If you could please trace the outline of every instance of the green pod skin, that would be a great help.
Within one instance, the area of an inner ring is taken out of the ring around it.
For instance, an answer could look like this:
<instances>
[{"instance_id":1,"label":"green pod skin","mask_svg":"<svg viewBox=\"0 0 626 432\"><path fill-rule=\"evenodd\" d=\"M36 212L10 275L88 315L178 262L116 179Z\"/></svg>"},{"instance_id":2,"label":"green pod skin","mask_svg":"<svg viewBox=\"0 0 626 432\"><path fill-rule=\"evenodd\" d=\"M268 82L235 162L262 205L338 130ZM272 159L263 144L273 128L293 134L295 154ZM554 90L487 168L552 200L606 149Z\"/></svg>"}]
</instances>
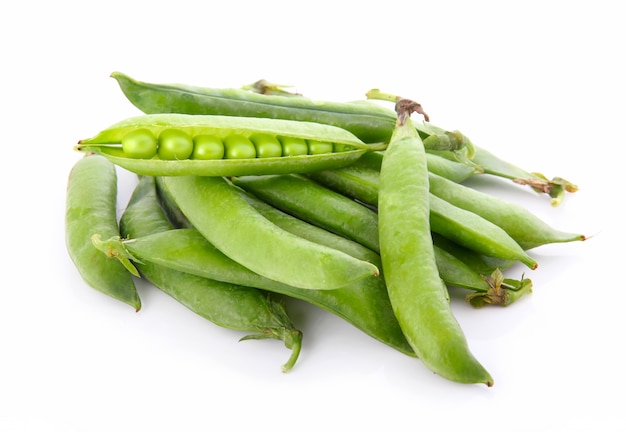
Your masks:
<instances>
[{"instance_id":1,"label":"green pod skin","mask_svg":"<svg viewBox=\"0 0 626 432\"><path fill-rule=\"evenodd\" d=\"M518 261L491 257L479 254L472 250L458 244L434 232L431 232L435 249L443 251L448 254L453 256L458 260L464 263L467 267L471 268L473 272L483 276L492 274L496 270L505 270L514 265Z\"/></svg>"},{"instance_id":2,"label":"green pod skin","mask_svg":"<svg viewBox=\"0 0 626 432\"><path fill-rule=\"evenodd\" d=\"M466 338L451 310L447 299L445 286L439 275L434 253L429 221L430 217L429 203L428 174L424 147L408 116L404 122L399 121L382 163L379 197L379 226L382 263L392 307L408 341L424 364L435 373L449 380L462 383L483 383L489 386L493 385L493 379L470 351Z\"/></svg>"},{"instance_id":3,"label":"green pod skin","mask_svg":"<svg viewBox=\"0 0 626 432\"><path fill-rule=\"evenodd\" d=\"M258 289L213 280L177 271L149 261L141 262L137 260L135 264L144 278L195 313L219 326L236 330L255 333L245 337L241 340L270 338L282 340L287 348L292 350L290 358L283 366L283 371L287 372L294 366L300 353L302 333L294 327L282 303ZM170 231L173 227L160 206L157 196L154 177L142 177L134 191L120 220L120 229L123 237L132 238L147 236Z\"/></svg>"},{"instance_id":4,"label":"green pod skin","mask_svg":"<svg viewBox=\"0 0 626 432\"><path fill-rule=\"evenodd\" d=\"M336 290L320 290L300 289L265 278L247 269L229 258L208 242L197 230L188 228L170 230L128 240L123 242L125 248L140 261L152 263L202 277L266 290L309 302L340 317L375 339L409 356L416 356L404 337L391 308L383 279L379 278L362 279L347 286Z\"/></svg>"},{"instance_id":5,"label":"green pod skin","mask_svg":"<svg viewBox=\"0 0 626 432\"><path fill-rule=\"evenodd\" d=\"M374 264L379 270L381 266L379 254L360 243L317 226L284 212L248 193L242 192L244 199L262 215L273 223L288 232L316 243L338 250L356 258Z\"/></svg>"},{"instance_id":6,"label":"green pod skin","mask_svg":"<svg viewBox=\"0 0 626 432\"><path fill-rule=\"evenodd\" d=\"M98 153L106 157L115 164L139 175L160 176L181 176L185 175L218 176L277 174L306 172L349 165L368 152L385 146L367 145L349 132L339 128L322 124L275 119L183 114L153 114L129 118L119 122L101 131L92 138L80 140L75 148L77 151ZM224 151L224 155L238 157L234 159L178 159L174 158L160 159L157 155L150 158L137 158L124 151L122 144L125 137L138 130L146 131L155 137L168 130L174 130L184 133L193 138L198 137L215 136L224 141L236 135L248 140L252 137L264 134L307 141L326 142L341 150L330 153L304 154L289 156L256 157L254 146L250 143L249 150L241 153Z\"/></svg>"},{"instance_id":7,"label":"green pod skin","mask_svg":"<svg viewBox=\"0 0 626 432\"><path fill-rule=\"evenodd\" d=\"M275 206L312 223L353 239L377 252L379 251L378 218L374 211L360 204L342 193L336 192L327 187L298 176L264 176L260 177L242 177L233 180L236 184ZM501 228L489 221L473 213L454 206L429 193L430 203L430 226L433 231L475 251L480 254L503 259L520 261L533 270L538 266L536 260L529 255ZM366 204L375 205L379 199L364 194L356 199L370 200ZM362 177L356 183L360 186L370 186L369 192L373 192L373 185ZM355 169L349 167L345 169L354 173Z\"/></svg>"},{"instance_id":8,"label":"green pod skin","mask_svg":"<svg viewBox=\"0 0 626 432\"><path fill-rule=\"evenodd\" d=\"M455 182L460 183L470 178L475 175L483 172L479 166L457 162L433 153L427 153L426 156L428 164L428 170L431 172ZM360 166L373 169L380 172L380 167L382 163L382 159L384 155L384 151L373 151L365 154L350 166Z\"/></svg>"},{"instance_id":9,"label":"green pod skin","mask_svg":"<svg viewBox=\"0 0 626 432\"><path fill-rule=\"evenodd\" d=\"M250 202L267 218L282 228L302 237L343 251L357 258L369 261L381 268L382 264L378 253L356 242L335 234L291 216L260 200L250 197ZM443 280L450 286L456 286L474 291L483 292L490 287L477 269L471 266L473 262L466 256L459 254L455 255L451 250L445 250L435 246L435 253L438 269ZM492 274L494 268L482 274ZM484 263L477 256L476 261ZM492 262L489 258L485 257L488 262ZM467 254L475 252L467 250ZM484 270L484 266L480 268Z\"/></svg>"},{"instance_id":10,"label":"green pod skin","mask_svg":"<svg viewBox=\"0 0 626 432\"><path fill-rule=\"evenodd\" d=\"M342 102L318 101L303 97L272 95L265 95L239 89L219 89L177 84L157 84L138 81L120 72L114 72L110 75L116 80L127 99L140 110L146 114L163 113L178 113L200 115L220 115L295 120L331 125L350 131L366 143L377 143L388 142L393 132L396 117L395 112L369 101ZM431 124L424 123L415 125L425 140L432 135L442 135L442 140L449 138L445 130ZM452 142L452 149L458 149L464 142ZM435 138L430 141L439 149L441 141Z\"/></svg>"},{"instance_id":11,"label":"green pod skin","mask_svg":"<svg viewBox=\"0 0 626 432\"><path fill-rule=\"evenodd\" d=\"M538 265L537 261L532 257L505 231L497 225L470 211L455 206L430 193L430 223L433 231L459 244L475 251L480 254L502 259L519 261L532 270L536 269Z\"/></svg>"},{"instance_id":12,"label":"green pod skin","mask_svg":"<svg viewBox=\"0 0 626 432\"><path fill-rule=\"evenodd\" d=\"M109 259L93 245L91 238L96 232L106 237L119 236L116 210L117 190L117 177L114 165L105 158L95 155L84 155L73 167L69 176L66 194L65 229L66 248L72 261L87 284L99 291L131 306L138 312L142 306L131 274L119 261Z\"/></svg>"},{"instance_id":13,"label":"green pod skin","mask_svg":"<svg viewBox=\"0 0 626 432\"><path fill-rule=\"evenodd\" d=\"M398 324L390 304L383 278L365 278L337 290L313 290L301 289L267 279L255 274L255 281L265 280L264 285L257 287L301 299L324 309L342 318L370 336L403 353L411 356L415 355L406 340ZM381 264L379 255L362 245L291 216L252 196L243 191L239 191L242 197L261 214L270 221L286 231L311 241L343 252L358 259L370 262L380 269ZM232 276L234 271L240 272L243 267L228 258L202 237L207 250L200 252L202 248L194 248L199 254L210 253L212 258L223 264L226 270L221 266L209 265L205 260L201 263L187 258L178 261L177 254L166 253L168 259L177 259L179 266L191 273L207 275L221 268ZM166 213L173 216L176 225L195 229L177 206L173 198L163 187L161 178L156 178L159 200ZM160 254L168 247L167 242L161 247L156 247ZM246 269L244 275L239 277L247 278L250 271Z\"/></svg>"},{"instance_id":14,"label":"green pod skin","mask_svg":"<svg viewBox=\"0 0 626 432\"><path fill-rule=\"evenodd\" d=\"M377 227L377 216L375 212L368 208L343 195L301 176L293 175L284 175L280 176L250 176L233 178L233 183L270 204L292 215L318 226L358 242L375 251L379 251L379 243Z\"/></svg>"},{"instance_id":15,"label":"green pod skin","mask_svg":"<svg viewBox=\"0 0 626 432\"><path fill-rule=\"evenodd\" d=\"M430 173L429 180L431 193L456 206L472 212L497 225L506 231L525 251L546 244L583 241L587 238L583 234L565 232L555 229L523 207L514 203L508 202L496 197L466 186L452 182L445 178Z\"/></svg>"},{"instance_id":16,"label":"green pod skin","mask_svg":"<svg viewBox=\"0 0 626 432\"><path fill-rule=\"evenodd\" d=\"M430 222L432 231L450 239L459 244L471 249L480 254L505 260L520 261L532 269L536 268L537 263L507 231L496 223L471 210L456 206L432 193L429 193L430 205ZM351 166L336 170L312 173L307 176L343 194L373 206L377 206L380 175L376 170ZM524 215L520 213L518 223L523 224ZM516 223L512 221L507 227ZM501 202L500 208L505 207Z\"/></svg>"},{"instance_id":17,"label":"green pod skin","mask_svg":"<svg viewBox=\"0 0 626 432\"><path fill-rule=\"evenodd\" d=\"M221 177L179 176L181 177L164 177L162 183L169 192L189 222L223 253L251 270L265 277L300 288L311 289L335 289L349 284L362 278L378 276L380 270L371 263L357 259L337 250L319 245L294 235L280 228L262 216L242 197L234 186Z\"/></svg>"}]
</instances>

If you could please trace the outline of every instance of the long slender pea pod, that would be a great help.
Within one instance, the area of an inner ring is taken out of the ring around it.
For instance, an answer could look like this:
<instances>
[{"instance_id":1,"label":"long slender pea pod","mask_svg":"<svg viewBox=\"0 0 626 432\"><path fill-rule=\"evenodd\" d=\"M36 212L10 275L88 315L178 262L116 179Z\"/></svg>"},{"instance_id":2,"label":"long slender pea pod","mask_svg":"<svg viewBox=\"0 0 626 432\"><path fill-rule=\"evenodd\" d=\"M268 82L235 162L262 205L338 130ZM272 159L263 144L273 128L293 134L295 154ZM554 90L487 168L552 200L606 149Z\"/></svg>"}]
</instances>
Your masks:
<instances>
[{"instance_id":1,"label":"long slender pea pod","mask_svg":"<svg viewBox=\"0 0 626 432\"><path fill-rule=\"evenodd\" d=\"M538 265L537 261L522 248L507 232L497 225L470 211L455 206L433 194L429 194L430 212L430 224L433 231L481 254L502 259L519 261L531 269L536 269Z\"/></svg>"},{"instance_id":2,"label":"long slender pea pod","mask_svg":"<svg viewBox=\"0 0 626 432\"><path fill-rule=\"evenodd\" d=\"M335 192L304 177L293 175L283 175L281 176L246 176L233 178L233 183L263 200L284 211L308 222L356 241L375 251L379 251L379 242L377 228L377 216L375 212L368 208L341 194Z\"/></svg>"},{"instance_id":3,"label":"long slender pea pod","mask_svg":"<svg viewBox=\"0 0 626 432\"><path fill-rule=\"evenodd\" d=\"M431 223L431 230L481 254L506 260L519 260L533 270L537 265L536 260L527 253L522 245L530 245L531 241L538 242L550 242L563 241L568 238L574 240L576 235L569 234L559 234L527 211L521 212L511 204L486 197L484 201L468 205L481 193L447 180L446 185L456 188L456 194L444 193L442 182L437 180L446 180L429 172L429 179L433 179L429 184L429 188L440 192L436 194L429 192ZM308 174L308 177L328 187L372 206L376 206L378 202L380 175L378 170L356 166L351 166L340 169L320 171ZM493 203L493 208L483 208L488 206ZM525 241L518 244L518 239Z\"/></svg>"},{"instance_id":4,"label":"long slender pea pod","mask_svg":"<svg viewBox=\"0 0 626 432\"><path fill-rule=\"evenodd\" d=\"M545 244L581 241L587 239L583 234L560 231L554 228L523 207L477 190L448 180L430 172L429 179L431 193L456 206L472 212L494 223L506 231L525 251Z\"/></svg>"},{"instance_id":5,"label":"long slender pea pod","mask_svg":"<svg viewBox=\"0 0 626 432\"><path fill-rule=\"evenodd\" d=\"M285 231L268 220L252 207L227 180L221 177L177 176L179 177L164 177L162 182L165 188L169 190L177 205L195 228L199 231L214 245L226 255L258 274L299 288L312 289L335 289L349 284L362 278L379 276L379 268L366 261L360 260L337 250L314 243Z\"/></svg>"},{"instance_id":6,"label":"long slender pea pod","mask_svg":"<svg viewBox=\"0 0 626 432\"><path fill-rule=\"evenodd\" d=\"M380 143L389 141L395 124L395 112L367 100L351 102L336 102L315 100L300 96L277 94L268 95L240 89L222 89L193 86L182 84L158 84L139 81L119 72L114 72L110 75L116 79L123 93L132 104L145 113L179 113L199 115L218 115L252 117L293 120L333 125L351 132L366 143ZM458 132L450 132L431 124L423 123L415 125L430 149L441 151L451 151L463 149L470 141Z\"/></svg>"},{"instance_id":7,"label":"long slender pea pod","mask_svg":"<svg viewBox=\"0 0 626 432\"><path fill-rule=\"evenodd\" d=\"M161 176L195 175L204 176L221 176L296 173L349 165L367 152L386 147L383 145L366 144L348 131L336 127L318 123L276 119L209 115L169 114L148 114L125 119L102 130L91 138L81 139L74 148L81 152L94 152L106 157L115 164L140 175Z\"/></svg>"},{"instance_id":8,"label":"long slender pea pod","mask_svg":"<svg viewBox=\"0 0 626 432\"><path fill-rule=\"evenodd\" d=\"M498 268L498 264L502 264L502 270L512 263L481 256L473 257L474 252L455 245L444 248L435 245L434 249L438 270L440 275L447 285L463 288L471 291L478 299L482 293L489 296L490 304L505 306L509 305L519 298L522 293L521 288L530 284L528 279L518 280L507 278L499 284L495 283L490 275ZM284 229L309 240L323 244L343 251L357 258L371 262L381 268L380 254L356 242L330 232L281 211L261 200L251 197L247 197L250 203L267 218ZM507 291L516 291L511 294Z\"/></svg>"},{"instance_id":9,"label":"long slender pea pod","mask_svg":"<svg viewBox=\"0 0 626 432\"><path fill-rule=\"evenodd\" d=\"M157 287L200 316L222 327L254 333L243 337L242 340L271 338L282 340L287 348L291 350L291 356L283 366L285 372L291 369L297 361L301 348L302 333L294 327L282 302L267 293L257 289L213 280L178 271L147 260L143 261L133 257L141 275ZM157 198L154 178L146 176L141 178L130 199L127 207L120 220L120 229L123 237L132 238L147 236L170 231L173 227L160 206ZM115 242L109 245L115 250Z\"/></svg>"},{"instance_id":10,"label":"long slender pea pod","mask_svg":"<svg viewBox=\"0 0 626 432\"><path fill-rule=\"evenodd\" d=\"M257 288L285 295L305 301L322 308L340 317L375 339L409 356L416 356L403 335L389 302L383 278L372 278L362 279L347 286L336 290L320 290L300 289L265 278L253 272L230 259L211 244L196 230L192 228L166 230L165 231L121 241L117 240L116 248L127 252L144 263L148 262L198 276L230 283Z\"/></svg>"},{"instance_id":11,"label":"long slender pea pod","mask_svg":"<svg viewBox=\"0 0 626 432\"><path fill-rule=\"evenodd\" d=\"M276 207L307 221L357 241L377 252L380 252L378 226L379 222L376 212L346 196L327 187L301 176L287 175L285 176L253 176L234 178L234 183ZM537 268L537 262L516 243L503 229L491 222L471 212L455 206L429 193L430 207L430 225L432 230L458 243L487 256L520 261L532 269ZM377 202L373 200L365 203L373 205ZM368 181L362 178L361 186Z\"/></svg>"},{"instance_id":12,"label":"long slender pea pod","mask_svg":"<svg viewBox=\"0 0 626 432\"><path fill-rule=\"evenodd\" d=\"M105 158L95 155L86 155L76 162L69 175L66 194L65 227L66 247L70 257L86 283L97 290L131 306L137 311L141 308L141 302L131 275L120 261L109 259L94 247L91 238L96 232L108 237L119 235L116 210L117 192L117 177L114 165Z\"/></svg>"},{"instance_id":13,"label":"long slender pea pod","mask_svg":"<svg viewBox=\"0 0 626 432\"><path fill-rule=\"evenodd\" d=\"M424 147L412 124L409 114L404 115L399 109L398 122L383 161L379 194L379 228L383 269L392 306L407 339L419 357L428 368L442 377L461 383L483 383L489 386L493 385L493 378L474 356L470 350L464 333L451 310L445 294L445 286L439 275L434 254L430 226L428 174Z\"/></svg>"},{"instance_id":14,"label":"long slender pea pod","mask_svg":"<svg viewBox=\"0 0 626 432\"><path fill-rule=\"evenodd\" d=\"M278 292L310 302L341 317L370 336L408 355L414 355L399 327L390 305L383 277L362 279L338 290L303 290L273 281L272 286L264 285L265 289ZM287 214L243 191L239 191L242 197L264 217L286 231L308 240L343 252L358 259L370 262L380 268L381 264L379 255L361 244L330 232ZM162 187L162 178L157 178L157 186L162 198L161 202L170 214L175 215L181 226L195 229L186 218L180 219L181 213L173 199ZM192 272L210 272L215 267L205 263L201 264L185 260L178 265L187 266L196 266ZM204 242L215 259L216 249L212 244ZM486 285L482 283L477 291L485 289ZM230 260L228 267L234 266L234 261ZM256 274L257 279L262 277Z\"/></svg>"}]
</instances>

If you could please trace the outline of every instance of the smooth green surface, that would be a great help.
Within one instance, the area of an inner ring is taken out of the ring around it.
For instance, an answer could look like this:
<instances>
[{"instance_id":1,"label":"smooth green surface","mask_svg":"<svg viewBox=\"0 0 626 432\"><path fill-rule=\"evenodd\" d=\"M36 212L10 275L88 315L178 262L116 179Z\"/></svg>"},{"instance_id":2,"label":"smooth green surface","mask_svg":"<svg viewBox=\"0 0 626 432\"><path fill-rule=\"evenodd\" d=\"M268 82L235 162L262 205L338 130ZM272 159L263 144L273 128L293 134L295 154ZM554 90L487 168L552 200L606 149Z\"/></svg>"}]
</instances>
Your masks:
<instances>
[{"instance_id":1,"label":"smooth green surface","mask_svg":"<svg viewBox=\"0 0 626 432\"><path fill-rule=\"evenodd\" d=\"M163 177L162 182L184 214L198 231L227 256L260 275L300 288L313 289L335 289L346 285L362 278L375 277L379 272L378 268L369 262L357 259L337 250L316 244L283 230L265 218L248 203L239 193L235 187L222 178L214 177L181 176L179 177Z\"/></svg>"},{"instance_id":2,"label":"smooth green surface","mask_svg":"<svg viewBox=\"0 0 626 432\"><path fill-rule=\"evenodd\" d=\"M147 260L136 264L143 276L158 288L172 297L198 315L222 327L256 333L245 338L273 338L283 340L286 347L292 350L291 356L283 368L286 371L292 368L298 357L301 347L302 333L294 327L282 303L262 291L249 287L217 281L171 269ZM123 237L134 238L170 231L173 227L167 219L158 201L154 178L143 176L133 193L120 221L120 229Z\"/></svg>"},{"instance_id":3,"label":"smooth green surface","mask_svg":"<svg viewBox=\"0 0 626 432\"><path fill-rule=\"evenodd\" d=\"M105 238L119 236L116 211L117 191L117 177L114 165L104 158L96 155L87 155L78 160L73 167L69 175L66 194L65 225L65 233L66 247L70 257L86 283L97 290L129 305L138 311L142 306L131 275L119 261L108 258L93 245L91 238L93 234L100 234Z\"/></svg>"},{"instance_id":4,"label":"smooth green surface","mask_svg":"<svg viewBox=\"0 0 626 432\"><path fill-rule=\"evenodd\" d=\"M493 384L492 377L471 353L464 334L453 314L447 300L445 286L439 275L434 253L429 221L430 217L428 180L425 152L422 142L408 119L404 125L397 128L383 159L379 195L379 226L383 269L392 306L407 339L417 354L428 368L440 375L455 382Z\"/></svg>"}]
</instances>

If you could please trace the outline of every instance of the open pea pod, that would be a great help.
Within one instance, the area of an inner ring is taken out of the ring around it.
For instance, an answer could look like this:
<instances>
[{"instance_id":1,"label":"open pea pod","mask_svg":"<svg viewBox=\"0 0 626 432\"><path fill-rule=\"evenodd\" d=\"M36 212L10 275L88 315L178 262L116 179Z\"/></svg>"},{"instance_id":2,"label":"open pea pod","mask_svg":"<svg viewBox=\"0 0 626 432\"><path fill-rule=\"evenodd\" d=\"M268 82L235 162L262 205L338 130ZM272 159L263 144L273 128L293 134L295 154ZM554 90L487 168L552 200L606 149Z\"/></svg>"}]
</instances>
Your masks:
<instances>
[{"instance_id":1,"label":"open pea pod","mask_svg":"<svg viewBox=\"0 0 626 432\"><path fill-rule=\"evenodd\" d=\"M228 176L303 173L346 166L354 162L367 152L382 149L386 145L366 144L351 133L339 127L310 122L276 119L205 115L169 114L149 114L125 119L103 130L91 138L80 140L75 148L79 151L101 154L117 165L140 175L163 176L193 175L204 176Z\"/></svg>"}]
</instances>

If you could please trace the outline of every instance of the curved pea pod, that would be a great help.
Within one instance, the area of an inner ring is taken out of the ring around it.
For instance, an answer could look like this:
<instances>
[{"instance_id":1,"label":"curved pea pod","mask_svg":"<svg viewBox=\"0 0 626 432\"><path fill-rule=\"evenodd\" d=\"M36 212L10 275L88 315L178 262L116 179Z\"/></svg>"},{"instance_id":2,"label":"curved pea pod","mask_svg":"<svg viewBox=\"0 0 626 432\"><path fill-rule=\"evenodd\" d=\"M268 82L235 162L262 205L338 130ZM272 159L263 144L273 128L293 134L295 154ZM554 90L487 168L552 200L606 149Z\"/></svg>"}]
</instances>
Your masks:
<instances>
[{"instance_id":1,"label":"curved pea pod","mask_svg":"<svg viewBox=\"0 0 626 432\"><path fill-rule=\"evenodd\" d=\"M115 166L105 158L95 155L87 155L77 161L70 173L67 186L65 218L65 236L68 253L85 282L97 290L129 305L138 311L141 307L141 302L131 275L121 262L109 259L92 244L92 236L97 233L107 237L119 235L116 211L117 181Z\"/></svg>"},{"instance_id":2,"label":"curved pea pod","mask_svg":"<svg viewBox=\"0 0 626 432\"><path fill-rule=\"evenodd\" d=\"M314 290L297 288L260 276L227 257L211 244L194 228L184 228L165 231L117 242L125 249L144 263L152 263L178 271L228 283L252 287L285 295L305 301L333 313L375 339L403 353L411 356L415 355L403 336L389 303L383 278L371 278L363 279L337 290Z\"/></svg>"},{"instance_id":3,"label":"curved pea pod","mask_svg":"<svg viewBox=\"0 0 626 432\"><path fill-rule=\"evenodd\" d=\"M74 149L79 151L98 153L108 158L111 162L139 175L166 176L196 175L201 176L222 176L299 173L349 165L366 153L385 146L366 144L349 132L337 127L316 123L287 120L209 115L163 114L149 114L123 120L101 131L93 137L80 140ZM191 144L191 148L186 144L177 144L186 151L178 154L175 149L160 150L165 146L163 135L174 131L178 136L184 135ZM304 151L299 150L304 144Z\"/></svg>"},{"instance_id":4,"label":"curved pea pod","mask_svg":"<svg viewBox=\"0 0 626 432\"><path fill-rule=\"evenodd\" d=\"M545 244L584 241L587 237L579 233L572 233L559 230L551 226L523 207L477 190L451 181L430 172L429 179L431 193L456 206L472 212L497 225L507 232L525 251Z\"/></svg>"},{"instance_id":5,"label":"curved pea pod","mask_svg":"<svg viewBox=\"0 0 626 432\"><path fill-rule=\"evenodd\" d=\"M226 328L254 333L243 337L242 340L271 338L281 340L291 352L289 359L283 366L283 371L289 371L297 361L301 348L302 333L294 327L282 301L266 292L238 284L224 282L179 271L148 260L142 260L130 254L143 277L159 289L173 298L193 312L217 325ZM173 227L167 218L158 200L154 178L145 175L138 183L120 220L120 232L124 238L137 238L171 231ZM119 238L110 240L112 249L119 251L118 256L124 256L124 250L115 247L121 243Z\"/></svg>"},{"instance_id":6,"label":"curved pea pod","mask_svg":"<svg viewBox=\"0 0 626 432\"><path fill-rule=\"evenodd\" d=\"M374 251L379 252L379 243L376 213L369 208L340 193L336 192L305 177L294 175L274 175L270 176L244 176L232 178L233 183L261 199L290 214L320 227L358 242Z\"/></svg>"},{"instance_id":7,"label":"curved pea pod","mask_svg":"<svg viewBox=\"0 0 626 432\"><path fill-rule=\"evenodd\" d=\"M163 187L168 189L176 204L194 227L210 242L230 258L262 276L300 288L311 289L336 289L363 278L379 276L379 268L373 264L353 257L338 250L320 245L285 231L264 217L240 195L238 189L222 177L171 176L162 178Z\"/></svg>"},{"instance_id":8,"label":"curved pea pod","mask_svg":"<svg viewBox=\"0 0 626 432\"><path fill-rule=\"evenodd\" d=\"M489 219L461 206L457 206L429 192L431 230L444 236L479 253L492 257L507 260L518 260L533 269L537 266L536 262L506 230ZM330 188L337 190L346 195L376 207L379 199L380 175L377 170L353 166L333 170L327 170L309 174L308 177L326 185ZM507 226L516 223L512 220ZM256 178L252 181L259 182Z\"/></svg>"}]
</instances>

